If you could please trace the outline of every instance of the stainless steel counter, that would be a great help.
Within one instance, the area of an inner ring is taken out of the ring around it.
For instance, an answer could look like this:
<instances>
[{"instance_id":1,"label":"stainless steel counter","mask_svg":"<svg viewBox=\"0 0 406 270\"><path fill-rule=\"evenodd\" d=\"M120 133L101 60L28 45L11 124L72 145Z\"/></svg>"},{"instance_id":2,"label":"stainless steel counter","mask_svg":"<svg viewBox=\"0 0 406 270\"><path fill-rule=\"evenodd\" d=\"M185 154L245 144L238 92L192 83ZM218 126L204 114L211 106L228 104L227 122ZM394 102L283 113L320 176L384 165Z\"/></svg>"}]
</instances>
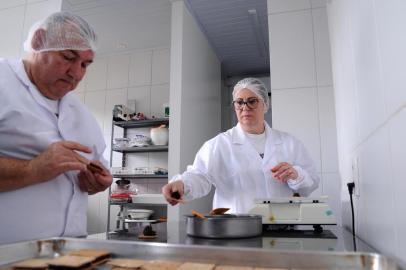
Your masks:
<instances>
[{"instance_id":1,"label":"stainless steel counter","mask_svg":"<svg viewBox=\"0 0 406 270\"><path fill-rule=\"evenodd\" d=\"M185 235L184 225L177 223L161 223L153 225L158 233L157 239L146 241L139 241L137 237L139 231L143 230L142 226L130 228L130 232L110 235L103 234L91 235L87 239L69 238L58 238L35 240L5 245L0 245L0 268L11 266L14 262L31 258L53 258L67 253L72 250L93 248L111 251L113 258L132 258L146 260L168 260L182 262L195 262L210 263L218 265L229 265L259 267L273 267L287 269L346 269L401 270L394 261L376 253L359 239L355 239L359 252L353 252L353 243L351 234L341 228L328 227L325 234L314 237L313 232L299 231L284 233L267 232L259 237L241 239L217 240L189 237ZM111 269L106 265L100 265L95 269Z\"/></svg>"},{"instance_id":2,"label":"stainless steel counter","mask_svg":"<svg viewBox=\"0 0 406 270\"><path fill-rule=\"evenodd\" d=\"M122 233L107 234L105 233L89 235L87 239L112 240L155 242L174 244L199 245L237 247L247 247L264 249L283 250L310 251L341 251L375 252L374 249L358 238L353 239L352 234L343 228L335 226L323 226L324 232L320 235L315 234L311 231L312 227L303 226L292 232L276 232L274 231L264 232L261 236L257 237L234 239L210 239L191 237L186 235L185 222L169 222L167 223L161 223L152 225L157 232L157 238L150 240L139 240L138 236L145 225L138 224L138 226L131 227L128 232ZM355 243L356 249L353 248Z\"/></svg>"}]
</instances>

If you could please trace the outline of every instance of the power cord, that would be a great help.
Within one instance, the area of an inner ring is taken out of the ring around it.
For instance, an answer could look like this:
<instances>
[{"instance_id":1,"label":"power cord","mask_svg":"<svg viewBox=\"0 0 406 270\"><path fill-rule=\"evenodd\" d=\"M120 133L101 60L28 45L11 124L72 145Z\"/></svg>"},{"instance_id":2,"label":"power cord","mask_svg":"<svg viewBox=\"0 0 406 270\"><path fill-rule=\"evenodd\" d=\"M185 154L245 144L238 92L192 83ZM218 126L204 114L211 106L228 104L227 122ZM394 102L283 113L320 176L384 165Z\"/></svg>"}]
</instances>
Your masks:
<instances>
[{"instance_id":1,"label":"power cord","mask_svg":"<svg viewBox=\"0 0 406 270\"><path fill-rule=\"evenodd\" d=\"M347 185L350 197L351 210L352 214L352 229L353 239L354 251L356 251L356 246L355 229L355 217L354 213L353 198L353 191L355 187L355 183L353 182L349 182L351 183L347 183Z\"/></svg>"}]
</instances>

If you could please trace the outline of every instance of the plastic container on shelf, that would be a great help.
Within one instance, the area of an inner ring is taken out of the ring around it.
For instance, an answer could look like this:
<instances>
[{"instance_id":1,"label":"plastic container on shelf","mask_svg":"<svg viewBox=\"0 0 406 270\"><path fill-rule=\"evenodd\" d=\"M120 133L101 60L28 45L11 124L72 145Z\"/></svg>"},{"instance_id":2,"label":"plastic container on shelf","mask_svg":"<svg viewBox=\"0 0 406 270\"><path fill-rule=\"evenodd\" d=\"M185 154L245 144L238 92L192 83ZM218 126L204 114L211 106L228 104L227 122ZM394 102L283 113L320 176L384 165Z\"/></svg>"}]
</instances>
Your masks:
<instances>
[{"instance_id":1,"label":"plastic container on shelf","mask_svg":"<svg viewBox=\"0 0 406 270\"><path fill-rule=\"evenodd\" d=\"M129 219L148 219L154 212L153 210L145 209L127 209L127 214Z\"/></svg>"},{"instance_id":2,"label":"plastic container on shelf","mask_svg":"<svg viewBox=\"0 0 406 270\"><path fill-rule=\"evenodd\" d=\"M113 147L116 148L121 148L128 147L130 142L130 139L128 138L115 138L114 140Z\"/></svg>"},{"instance_id":3,"label":"plastic container on shelf","mask_svg":"<svg viewBox=\"0 0 406 270\"><path fill-rule=\"evenodd\" d=\"M143 147L151 145L151 138L150 138L147 136L140 134L136 134L131 140L129 143L129 146L132 147Z\"/></svg>"},{"instance_id":4,"label":"plastic container on shelf","mask_svg":"<svg viewBox=\"0 0 406 270\"><path fill-rule=\"evenodd\" d=\"M135 174L146 175L154 174L154 172L148 167L137 167L133 169L133 170Z\"/></svg>"}]
</instances>

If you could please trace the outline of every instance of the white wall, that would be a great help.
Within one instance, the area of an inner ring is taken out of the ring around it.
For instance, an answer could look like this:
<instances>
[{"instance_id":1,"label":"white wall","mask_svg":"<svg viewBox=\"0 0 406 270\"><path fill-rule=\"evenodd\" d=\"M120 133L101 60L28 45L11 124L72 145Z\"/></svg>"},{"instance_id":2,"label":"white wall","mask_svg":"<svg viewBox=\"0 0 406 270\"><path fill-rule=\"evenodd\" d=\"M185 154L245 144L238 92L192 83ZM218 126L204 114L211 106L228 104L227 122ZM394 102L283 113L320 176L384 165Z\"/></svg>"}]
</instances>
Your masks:
<instances>
[{"instance_id":1,"label":"white wall","mask_svg":"<svg viewBox=\"0 0 406 270\"><path fill-rule=\"evenodd\" d=\"M171 117L170 139L171 149L169 156L169 172L170 176L183 172L189 164L193 162L196 153L205 141L217 135L221 129L221 77L220 63L203 34L182 1L173 1L172 6L171 61L170 97ZM178 207L168 207L168 218L175 220L181 218L184 213L190 214L190 209L205 211L211 209L212 202L211 198L203 198Z\"/></svg>"},{"instance_id":2,"label":"white wall","mask_svg":"<svg viewBox=\"0 0 406 270\"><path fill-rule=\"evenodd\" d=\"M406 94L404 77L406 58L406 37L404 33L406 2L394 0L342 1L333 0L328 3L328 15L332 54L332 61L336 104L340 171L345 180L342 187L343 193L346 193L346 181L355 179L356 187L355 207L356 211L356 234L384 254L395 257L406 267L406 218L404 212L406 198L403 193L406 187L405 177L406 141ZM346 211L344 223L350 227L350 215ZM348 196L343 196L344 204L348 204Z\"/></svg>"},{"instance_id":3,"label":"white wall","mask_svg":"<svg viewBox=\"0 0 406 270\"><path fill-rule=\"evenodd\" d=\"M0 34L1 38L0 47L0 58L19 58L23 56L23 43L28 35L29 27L36 22L43 19L50 14L61 10L62 0L28 0L30 1L22 0L4 0L0 2Z\"/></svg>"},{"instance_id":4,"label":"white wall","mask_svg":"<svg viewBox=\"0 0 406 270\"><path fill-rule=\"evenodd\" d=\"M328 195L330 199L330 204L335 213L338 223L341 223L341 207L339 190L340 186L340 177L338 171L335 115L334 106L334 91L331 72L330 49L325 2L313 0L268 0L268 20L270 45L271 81L272 103L272 115L273 127L290 133L302 141L310 153L316 164L317 170L321 178L321 182L318 189L311 195L316 196L321 194Z\"/></svg>"},{"instance_id":5,"label":"white wall","mask_svg":"<svg viewBox=\"0 0 406 270\"><path fill-rule=\"evenodd\" d=\"M112 123L112 109L115 104L128 104L128 100L135 100L135 111L144 113L148 117L164 117L164 111L163 104L169 102L170 32L170 5L165 1L159 1L163 5L157 6L155 2L150 5L144 1L142 6L136 8L117 5L114 12L107 12L102 8L95 8L91 10L77 10L76 12L86 19L95 28L99 38L99 48L94 61L89 67L86 75L74 93L80 99L93 114L102 129L107 146L104 156L109 161ZM88 233L106 232L107 220L108 191L89 196L88 215ZM132 167L157 167L168 168L168 154L164 152L154 153L136 153L127 155L127 164ZM161 187L168 181L164 179L136 179L131 182L137 186L139 193L161 193ZM110 228L114 229L119 206L111 206ZM127 130L129 138L135 134L149 135L149 128ZM121 167L122 154L113 152L113 167ZM115 137L122 137L122 128L115 127ZM125 48L116 46L117 42L121 44L127 44ZM156 14L160 14L160 20L156 21ZM68 5L64 5L67 9L72 8ZM140 20L142 20L142 30L140 26ZM110 27L105 27L108 22ZM134 12L131 16L131 8Z\"/></svg>"}]
</instances>

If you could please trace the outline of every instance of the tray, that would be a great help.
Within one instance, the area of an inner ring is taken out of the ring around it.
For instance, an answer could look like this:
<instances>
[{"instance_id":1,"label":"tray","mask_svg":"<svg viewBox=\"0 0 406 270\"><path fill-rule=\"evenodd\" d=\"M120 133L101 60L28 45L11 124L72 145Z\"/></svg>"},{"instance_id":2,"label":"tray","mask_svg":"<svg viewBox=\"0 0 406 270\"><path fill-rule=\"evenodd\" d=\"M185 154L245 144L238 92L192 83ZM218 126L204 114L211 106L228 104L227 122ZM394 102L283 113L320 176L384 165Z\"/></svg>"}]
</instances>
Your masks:
<instances>
[{"instance_id":1,"label":"tray","mask_svg":"<svg viewBox=\"0 0 406 270\"><path fill-rule=\"evenodd\" d=\"M0 246L0 268L5 267L14 262L25 259L37 257L50 257L57 256L71 250L87 248L104 249L111 251L114 258L135 258L147 260L167 260L187 262L201 262L212 263L222 265L226 264L231 265L262 267L275 267L291 269L382 269L400 269L393 261L381 255L370 253L334 252L309 252L287 251L278 251L253 248L218 247L197 246L155 243L96 240L69 238L52 238L50 239L40 240L24 242ZM106 269L106 266L99 266L98 269Z\"/></svg>"}]
</instances>

